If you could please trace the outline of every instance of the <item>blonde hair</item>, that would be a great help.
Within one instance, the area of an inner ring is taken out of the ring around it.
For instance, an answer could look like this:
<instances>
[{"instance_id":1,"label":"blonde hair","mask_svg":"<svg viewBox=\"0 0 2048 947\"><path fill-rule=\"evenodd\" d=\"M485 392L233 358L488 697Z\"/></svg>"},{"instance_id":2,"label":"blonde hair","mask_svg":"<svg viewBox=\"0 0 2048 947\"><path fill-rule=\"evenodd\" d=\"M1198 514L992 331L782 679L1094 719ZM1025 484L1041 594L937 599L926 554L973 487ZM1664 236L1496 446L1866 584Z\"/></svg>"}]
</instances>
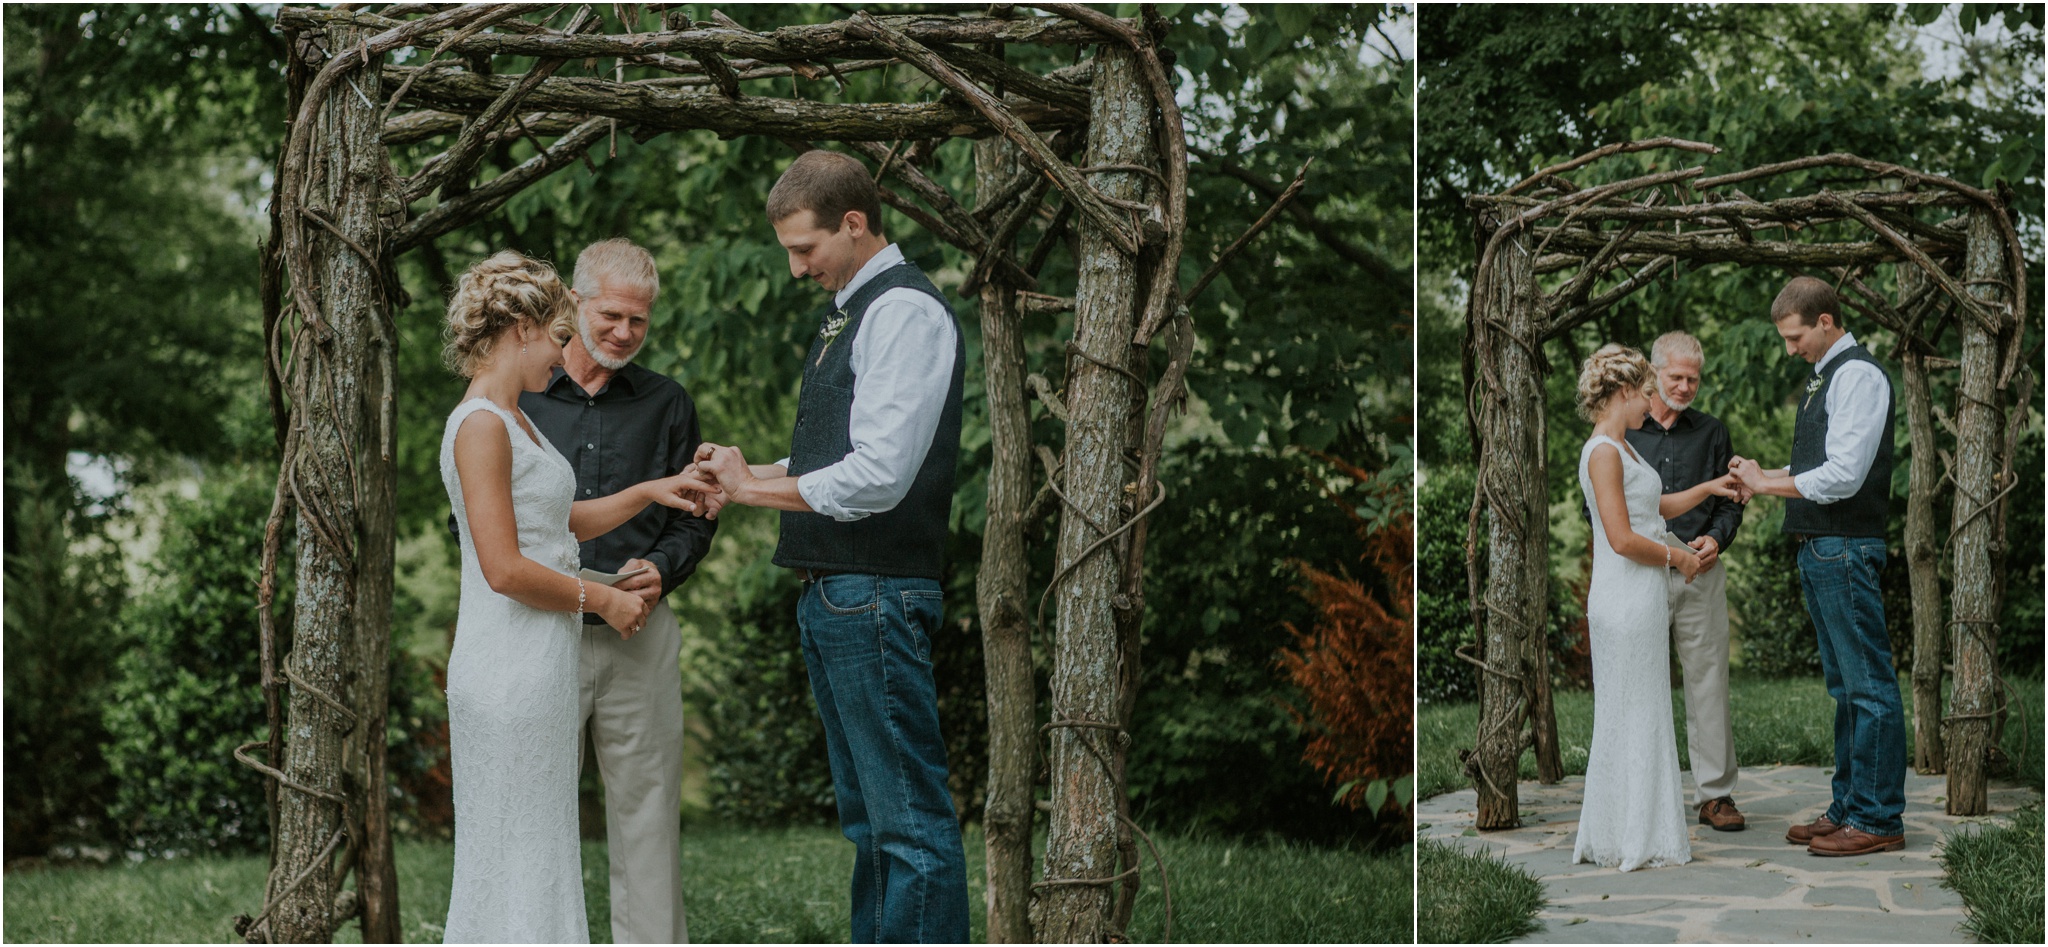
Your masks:
<instances>
[{"instance_id":1,"label":"blonde hair","mask_svg":"<svg viewBox=\"0 0 2048 947\"><path fill-rule=\"evenodd\" d=\"M471 378L490 360L495 343L505 329L522 324L537 324L560 345L574 335L575 303L551 265L507 249L477 263L462 274L448 306L443 359L449 368L462 377Z\"/></svg>"},{"instance_id":2,"label":"blonde hair","mask_svg":"<svg viewBox=\"0 0 2048 947\"><path fill-rule=\"evenodd\" d=\"M1647 391L1654 377L1649 364L1638 350L1611 342L1597 350L1582 363L1577 385L1577 410L1582 419L1593 421L1610 399L1631 389Z\"/></svg>"},{"instance_id":3,"label":"blonde hair","mask_svg":"<svg viewBox=\"0 0 2048 947\"><path fill-rule=\"evenodd\" d=\"M659 292L659 278L654 259L648 251L625 238L619 237L596 242L584 248L577 257L573 273L573 285L578 295L587 300L600 294L603 282L612 281L615 288L645 289L651 298Z\"/></svg>"}]
</instances>

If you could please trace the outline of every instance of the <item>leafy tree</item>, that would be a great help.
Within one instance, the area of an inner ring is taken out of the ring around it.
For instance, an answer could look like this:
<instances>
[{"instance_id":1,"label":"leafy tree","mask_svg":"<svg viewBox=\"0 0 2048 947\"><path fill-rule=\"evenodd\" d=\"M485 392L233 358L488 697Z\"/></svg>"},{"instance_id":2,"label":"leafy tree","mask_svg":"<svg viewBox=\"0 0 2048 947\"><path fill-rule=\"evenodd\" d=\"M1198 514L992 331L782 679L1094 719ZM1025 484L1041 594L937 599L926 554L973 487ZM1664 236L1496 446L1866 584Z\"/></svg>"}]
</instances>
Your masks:
<instances>
[{"instance_id":1,"label":"leafy tree","mask_svg":"<svg viewBox=\"0 0 2048 947\"><path fill-rule=\"evenodd\" d=\"M98 718L110 660L125 636L117 621L128 562L111 543L110 525L127 520L121 499L87 496L67 471L67 462L96 456L118 458L133 482L148 481L168 457L225 458L262 449L269 438L258 374L252 214L268 135L282 112L273 59L281 48L263 20L242 10L213 7L9 5L5 18L5 437L10 467L6 485L8 764L7 854L38 854L60 835L97 836L108 779Z\"/></svg>"}]
</instances>

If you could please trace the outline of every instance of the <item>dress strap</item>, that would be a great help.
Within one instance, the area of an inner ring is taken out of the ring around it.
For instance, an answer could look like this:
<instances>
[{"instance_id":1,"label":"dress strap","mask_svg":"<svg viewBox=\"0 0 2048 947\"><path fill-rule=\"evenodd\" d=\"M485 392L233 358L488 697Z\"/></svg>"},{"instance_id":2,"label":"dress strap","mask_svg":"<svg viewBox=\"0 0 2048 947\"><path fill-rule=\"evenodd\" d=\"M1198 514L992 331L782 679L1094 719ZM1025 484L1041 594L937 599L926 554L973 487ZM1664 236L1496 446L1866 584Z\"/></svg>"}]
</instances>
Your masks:
<instances>
[{"instance_id":1,"label":"dress strap","mask_svg":"<svg viewBox=\"0 0 2048 947\"><path fill-rule=\"evenodd\" d=\"M508 411L487 398L478 397L470 399L458 405L452 413L451 418L458 429L462 420L479 408L490 411L499 417L507 427L508 439L514 442L524 441L538 449L539 445L526 431L524 425Z\"/></svg>"}]
</instances>

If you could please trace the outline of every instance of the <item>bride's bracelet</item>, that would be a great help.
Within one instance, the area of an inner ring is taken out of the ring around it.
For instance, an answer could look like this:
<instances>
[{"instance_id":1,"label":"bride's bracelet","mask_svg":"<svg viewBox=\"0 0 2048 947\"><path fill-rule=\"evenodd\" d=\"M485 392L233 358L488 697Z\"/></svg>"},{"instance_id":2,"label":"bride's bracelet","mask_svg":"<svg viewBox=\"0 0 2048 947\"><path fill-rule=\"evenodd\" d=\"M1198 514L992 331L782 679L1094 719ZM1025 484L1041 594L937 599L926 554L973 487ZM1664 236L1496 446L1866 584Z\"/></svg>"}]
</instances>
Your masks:
<instances>
[{"instance_id":1,"label":"bride's bracelet","mask_svg":"<svg viewBox=\"0 0 2048 947\"><path fill-rule=\"evenodd\" d=\"M1672 554L1672 548L1667 543L1666 548L1666 561L1665 566L1667 569L1671 568Z\"/></svg>"},{"instance_id":2,"label":"bride's bracelet","mask_svg":"<svg viewBox=\"0 0 2048 947\"><path fill-rule=\"evenodd\" d=\"M583 580L579 576L576 580L578 585L578 605L577 610L579 614L585 612L586 594L586 588Z\"/></svg>"}]
</instances>

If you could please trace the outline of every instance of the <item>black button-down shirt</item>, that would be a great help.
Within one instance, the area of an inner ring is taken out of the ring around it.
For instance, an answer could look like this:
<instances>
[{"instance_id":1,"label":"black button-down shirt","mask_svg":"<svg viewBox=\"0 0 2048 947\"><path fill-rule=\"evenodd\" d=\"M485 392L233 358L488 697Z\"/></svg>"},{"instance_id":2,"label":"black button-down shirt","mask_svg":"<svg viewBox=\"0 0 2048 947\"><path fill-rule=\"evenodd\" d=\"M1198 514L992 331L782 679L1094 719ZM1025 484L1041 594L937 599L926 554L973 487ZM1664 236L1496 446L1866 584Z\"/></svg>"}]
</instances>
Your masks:
<instances>
[{"instance_id":1,"label":"black button-down shirt","mask_svg":"<svg viewBox=\"0 0 2048 947\"><path fill-rule=\"evenodd\" d=\"M558 366L545 391L521 393L520 408L576 470L576 501L603 497L644 481L674 475L691 462L701 441L694 403L680 383L647 369L629 363L596 393L586 392ZM652 562L661 574L664 597L686 580L708 551L717 523L653 503L613 530L579 545L582 566L615 573L628 560L638 558ZM585 615L585 623L603 623L594 613Z\"/></svg>"},{"instance_id":2,"label":"black button-down shirt","mask_svg":"<svg viewBox=\"0 0 2048 947\"><path fill-rule=\"evenodd\" d=\"M1658 470L1666 494L1679 492L1728 472L1728 463L1733 456L1730 435L1720 420L1696 410L1688 409L1679 413L1668 430L1657 422L1654 415L1646 418L1640 429L1628 431L1625 438L1643 460ZM1702 534L1713 536L1722 552L1728 550L1743 518L1744 506L1728 498L1710 495L1703 503L1666 522L1666 528L1688 543Z\"/></svg>"}]
</instances>

